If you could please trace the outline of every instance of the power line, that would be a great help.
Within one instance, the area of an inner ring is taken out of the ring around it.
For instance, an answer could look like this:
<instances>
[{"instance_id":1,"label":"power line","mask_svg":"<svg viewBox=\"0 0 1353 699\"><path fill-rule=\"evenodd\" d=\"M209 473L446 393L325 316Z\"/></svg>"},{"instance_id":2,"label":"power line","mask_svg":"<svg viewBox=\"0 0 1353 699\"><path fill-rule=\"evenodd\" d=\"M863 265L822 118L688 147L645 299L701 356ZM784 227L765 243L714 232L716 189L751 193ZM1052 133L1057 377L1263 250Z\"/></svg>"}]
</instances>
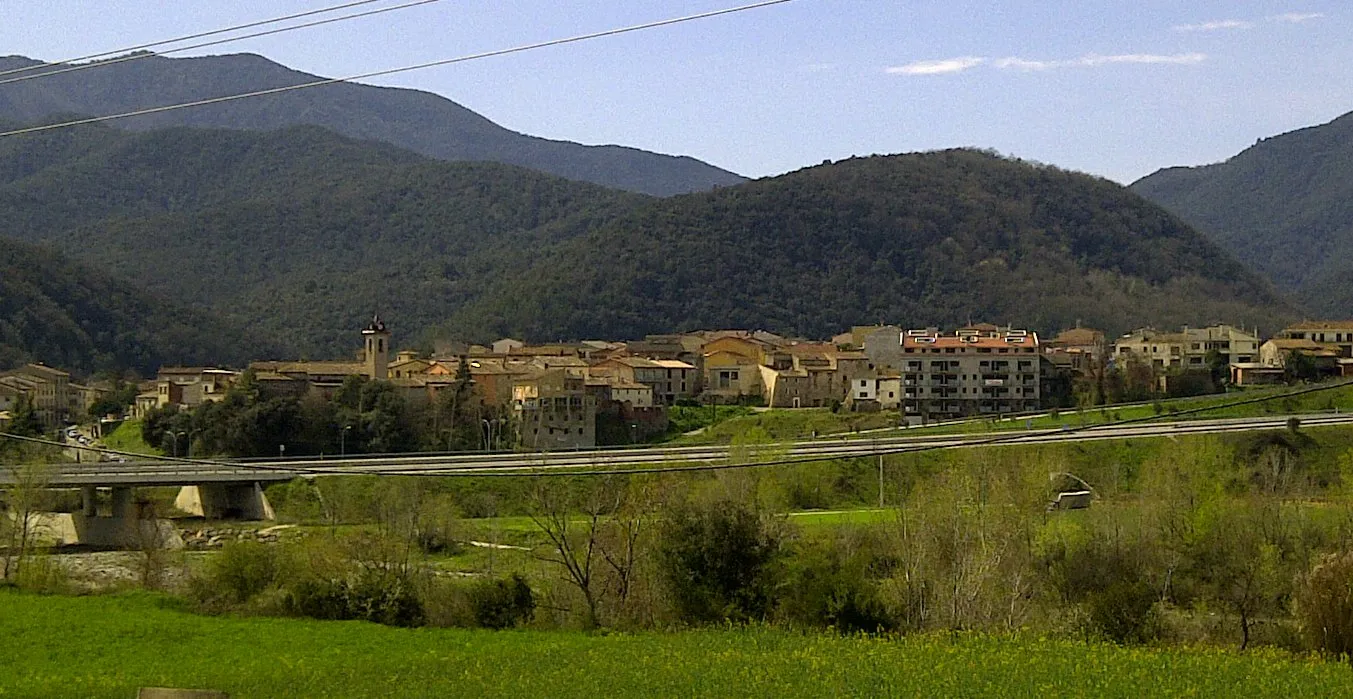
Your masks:
<instances>
[{"instance_id":1,"label":"power line","mask_svg":"<svg viewBox=\"0 0 1353 699\"><path fill-rule=\"evenodd\" d=\"M136 53L98 62L72 65L56 70L40 72L0 80L0 86L74 72L98 68L165 55L283 33L301 29L345 21L442 1L443 0L415 0L403 4L289 26L174 48L169 50L150 53ZM55 64L31 67L35 69ZM1 77L9 72L0 72Z\"/></svg>"},{"instance_id":2,"label":"power line","mask_svg":"<svg viewBox=\"0 0 1353 699\"><path fill-rule=\"evenodd\" d=\"M271 472L301 472L319 475L337 475L332 470L301 466L277 466L255 463L147 454L87 445L63 443L54 440L5 432L0 432L0 439L8 439L33 444L72 449L104 455L136 458L134 459L197 466L207 466ZM361 472L354 472L354 475L361 475Z\"/></svg>"},{"instance_id":3,"label":"power line","mask_svg":"<svg viewBox=\"0 0 1353 699\"><path fill-rule=\"evenodd\" d=\"M640 475L717 471L807 464L838 458L830 455L813 455L749 463L733 464L707 463L683 466L665 466L582 470L563 468L554 468L531 470L513 470L507 467L491 470L487 467L437 474L444 477L542 477ZM1169 417L1200 413L1253 404L1353 386L1353 380L1307 388L1289 392L1157 415L1129 419L1111 423L1099 423L1064 429L1056 432L1062 434L1074 434L1103 428L1157 421ZM958 448L968 448L1014 444L1045 436L1047 432L1032 433L1022 432L965 442L959 445L947 444L914 445L890 449L872 450L849 454L843 458L868 458L918 453ZM382 470L379 475L408 476L427 476L427 472Z\"/></svg>"},{"instance_id":4,"label":"power line","mask_svg":"<svg viewBox=\"0 0 1353 699\"><path fill-rule=\"evenodd\" d=\"M370 72L341 78L328 78L295 85L158 107L141 109L128 112L24 128L0 133L0 137L8 137L69 127L166 112L288 92L334 84L390 75L568 44L673 25L787 3L794 0L763 0L758 2L739 6L578 35L478 53L403 67Z\"/></svg>"},{"instance_id":5,"label":"power line","mask_svg":"<svg viewBox=\"0 0 1353 699\"><path fill-rule=\"evenodd\" d=\"M0 437L26 442L164 462L276 472L300 472L318 475L437 476L446 477L541 477L631 475L727 470L813 463L842 457L827 455L815 455L741 464L703 464L684 466L577 470L563 467L528 470L516 470L530 467L482 467L428 474L427 469L379 470L374 467L344 468L341 461L330 467L294 466L149 455L82 445L72 445L47 439L0 432ZM1275 394L1108 423L1098 423L1063 429L1056 433L1072 434L1104 428L1157 421L1165 418L1220 410L1339 389L1353 386L1353 381L1344 381ZM843 458L866 458L917 453L957 448L967 448L1013 444L1045 436L1049 432L1019 432L966 442L960 445L946 444L911 445L892 449L878 449L849 454ZM770 444L769 449L783 445Z\"/></svg>"},{"instance_id":6,"label":"power line","mask_svg":"<svg viewBox=\"0 0 1353 699\"><path fill-rule=\"evenodd\" d=\"M261 20L239 25L128 47L39 65L0 71L0 76L37 70L50 65L65 65L81 61L93 60L109 56L149 49L170 44L213 36L306 17L374 3L383 0L360 0L265 20Z\"/></svg>"}]
</instances>

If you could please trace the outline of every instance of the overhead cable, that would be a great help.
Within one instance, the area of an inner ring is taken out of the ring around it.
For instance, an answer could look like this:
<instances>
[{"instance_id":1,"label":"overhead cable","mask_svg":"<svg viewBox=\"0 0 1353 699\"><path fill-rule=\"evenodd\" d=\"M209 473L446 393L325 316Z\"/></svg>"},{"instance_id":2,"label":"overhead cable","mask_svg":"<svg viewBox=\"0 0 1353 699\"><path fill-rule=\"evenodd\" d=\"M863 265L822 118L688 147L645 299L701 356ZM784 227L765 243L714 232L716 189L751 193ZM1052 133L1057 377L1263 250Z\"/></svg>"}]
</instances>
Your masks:
<instances>
[{"instance_id":1,"label":"overhead cable","mask_svg":"<svg viewBox=\"0 0 1353 699\"><path fill-rule=\"evenodd\" d=\"M728 8L566 37L428 62L420 64L365 73L338 78L327 78L290 86L274 88L165 106L147 108L116 114L74 120L1 132L0 137L7 137L179 110L277 94L443 66L557 46L684 23L787 3L794 0L764 0L754 3Z\"/></svg>"},{"instance_id":2,"label":"overhead cable","mask_svg":"<svg viewBox=\"0 0 1353 699\"><path fill-rule=\"evenodd\" d=\"M104 67L155 57L277 34L365 17L442 1L443 0L414 0L402 4L294 25L190 45L157 52L135 53L97 62L72 65L55 70L30 73L30 74L0 79L0 86L42 78L46 78L68 73ZM34 69L59 64L44 64L32 67ZM1 77L7 73L0 73Z\"/></svg>"},{"instance_id":3,"label":"overhead cable","mask_svg":"<svg viewBox=\"0 0 1353 699\"><path fill-rule=\"evenodd\" d=\"M50 65L65 65L158 47L257 27L327 13L382 1L383 0L360 0L265 20L261 20L219 29L128 47L103 52L59 61L1 71L0 76L9 75L37 70Z\"/></svg>"}]
</instances>

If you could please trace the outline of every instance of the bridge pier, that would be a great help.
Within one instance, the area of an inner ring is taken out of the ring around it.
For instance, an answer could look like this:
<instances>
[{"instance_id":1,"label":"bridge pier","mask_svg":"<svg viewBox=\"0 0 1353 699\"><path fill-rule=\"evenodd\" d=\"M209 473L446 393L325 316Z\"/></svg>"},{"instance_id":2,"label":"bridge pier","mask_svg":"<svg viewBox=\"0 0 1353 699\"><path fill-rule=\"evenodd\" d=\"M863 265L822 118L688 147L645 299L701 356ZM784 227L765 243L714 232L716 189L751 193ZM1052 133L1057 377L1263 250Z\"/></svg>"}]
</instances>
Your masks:
<instances>
[{"instance_id":1,"label":"bridge pier","mask_svg":"<svg viewBox=\"0 0 1353 699\"><path fill-rule=\"evenodd\" d=\"M183 547L182 540L170 522L156 517L153 508L138 508L133 500L133 488L126 486L111 487L109 516L101 516L98 510L97 487L82 487L82 511L71 515L69 529L57 522L56 526L64 543L101 547L132 549L163 548L175 549ZM58 519L64 519L65 515L59 515Z\"/></svg>"},{"instance_id":2,"label":"bridge pier","mask_svg":"<svg viewBox=\"0 0 1353 699\"><path fill-rule=\"evenodd\" d=\"M182 487L175 501L175 507L184 512L209 519L266 520L275 520L275 514L259 482L243 483L213 483Z\"/></svg>"}]
</instances>

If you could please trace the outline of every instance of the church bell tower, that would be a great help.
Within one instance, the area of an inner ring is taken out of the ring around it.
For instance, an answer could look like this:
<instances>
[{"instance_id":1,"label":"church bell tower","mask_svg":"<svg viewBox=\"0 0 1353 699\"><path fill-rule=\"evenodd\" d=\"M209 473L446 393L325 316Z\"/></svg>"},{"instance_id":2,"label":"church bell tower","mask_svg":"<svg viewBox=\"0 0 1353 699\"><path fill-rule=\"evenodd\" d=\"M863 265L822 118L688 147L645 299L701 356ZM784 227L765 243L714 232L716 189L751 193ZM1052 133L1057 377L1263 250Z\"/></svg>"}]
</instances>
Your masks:
<instances>
[{"instance_id":1,"label":"church bell tower","mask_svg":"<svg viewBox=\"0 0 1353 699\"><path fill-rule=\"evenodd\" d=\"M384 380L388 378L388 364L391 335L377 313L362 333L364 340L364 358L366 375L373 380Z\"/></svg>"}]
</instances>

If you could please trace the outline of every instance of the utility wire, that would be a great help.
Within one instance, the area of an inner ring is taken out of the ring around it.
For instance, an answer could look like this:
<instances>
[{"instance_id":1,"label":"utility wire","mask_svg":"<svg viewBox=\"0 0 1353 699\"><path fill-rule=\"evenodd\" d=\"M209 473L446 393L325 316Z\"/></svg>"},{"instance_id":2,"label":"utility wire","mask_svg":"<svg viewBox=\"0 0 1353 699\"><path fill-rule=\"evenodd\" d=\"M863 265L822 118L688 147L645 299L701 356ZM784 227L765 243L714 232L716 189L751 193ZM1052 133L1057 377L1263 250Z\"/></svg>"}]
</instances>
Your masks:
<instances>
[{"instance_id":1,"label":"utility wire","mask_svg":"<svg viewBox=\"0 0 1353 699\"><path fill-rule=\"evenodd\" d=\"M157 456L79 445L71 445L47 439L0 432L0 438L10 438L18 441L175 463L280 472L303 472L321 475L437 476L446 477L543 477L629 475L741 469L820 462L837 458L861 458L907 454L957 448L967 448L1013 444L1054 434L1072 434L1110 427L1142 423L1289 398L1353 386L1351 381L1313 386L1293 391L1108 423L1098 423L1050 431L1019 432L966 442L960 445L946 444L911 445L892 449L878 449L841 456L815 455L741 464L716 464L708 463L685 466L578 470L567 467L549 467L542 462L543 469L522 470L531 467L467 467L460 470L431 473L427 469L381 470L371 467L344 468L341 461L330 467L309 467ZM960 433L953 436L960 438L965 435ZM784 445L767 445L771 448Z\"/></svg>"},{"instance_id":2,"label":"utility wire","mask_svg":"<svg viewBox=\"0 0 1353 699\"><path fill-rule=\"evenodd\" d=\"M443 0L415 0L407 3L331 18L317 20L305 23L200 43L152 53L136 53L98 62L69 65L64 68L7 78L0 80L0 86L113 65L250 39L278 34L296 30L345 21L442 1ZM32 67L37 68L55 64ZM8 73L0 73L1 77Z\"/></svg>"},{"instance_id":3,"label":"utility wire","mask_svg":"<svg viewBox=\"0 0 1353 699\"><path fill-rule=\"evenodd\" d=\"M1156 421L1167 418L1253 404L1353 386L1353 380L1334 384L1318 386L1285 393L1190 409L1167 414L1153 415L1110 423L1098 423L1050 431L1012 433L981 440L967 441L961 444L934 444L912 445L891 449L879 449L839 456L825 455L814 455L748 463L705 463L683 466L656 466L652 467L579 470L566 467L544 467L540 469L524 470L530 467L468 467L461 470L437 474L431 474L413 469L396 471L390 470L380 471L381 475L406 476L477 477L547 477L633 475L732 470L805 464L840 458L869 458L917 453L958 448L968 448L1014 444L1054 434L1073 434L1105 428Z\"/></svg>"},{"instance_id":4,"label":"utility wire","mask_svg":"<svg viewBox=\"0 0 1353 699\"><path fill-rule=\"evenodd\" d=\"M87 445L71 444L43 438L0 432L0 440L5 438L22 442L71 449L98 454L134 458L140 461L152 461L195 466L205 466L274 472L302 472L320 475L344 475L331 469L297 466L274 466L270 464L255 463L146 454ZM360 471L351 471L355 475L362 475ZM2 468L14 469L18 467L11 466ZM60 468L61 463L52 465Z\"/></svg>"},{"instance_id":5,"label":"utility wire","mask_svg":"<svg viewBox=\"0 0 1353 699\"><path fill-rule=\"evenodd\" d=\"M149 49L156 47L228 33L306 17L374 3L383 0L361 0L265 20L262 20L140 45L129 47L53 62L1 71L0 76L38 70L44 67L54 65L65 65L81 61L93 60L109 56Z\"/></svg>"},{"instance_id":6,"label":"utility wire","mask_svg":"<svg viewBox=\"0 0 1353 699\"><path fill-rule=\"evenodd\" d=\"M327 78L300 84L158 107L141 109L117 114L86 118L46 125L23 128L0 133L0 137L8 137L69 127L166 112L288 92L334 84L390 75L568 44L684 23L787 3L793 0L763 0L755 3L589 33L445 59L409 66L376 71L339 78Z\"/></svg>"}]
</instances>

